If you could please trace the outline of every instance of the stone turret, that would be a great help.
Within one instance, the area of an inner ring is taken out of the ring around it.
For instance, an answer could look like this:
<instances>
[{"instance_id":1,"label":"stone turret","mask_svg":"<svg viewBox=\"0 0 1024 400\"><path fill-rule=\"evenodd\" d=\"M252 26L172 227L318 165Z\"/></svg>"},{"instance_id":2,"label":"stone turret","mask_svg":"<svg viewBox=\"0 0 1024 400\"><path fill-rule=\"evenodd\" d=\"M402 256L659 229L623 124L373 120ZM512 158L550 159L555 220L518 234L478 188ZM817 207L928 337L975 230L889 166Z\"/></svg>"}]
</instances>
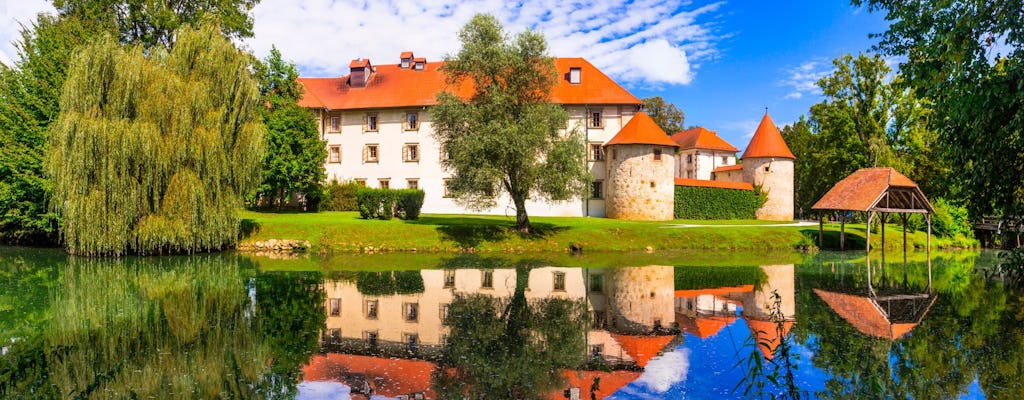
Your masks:
<instances>
[{"instance_id":1,"label":"stone turret","mask_svg":"<svg viewBox=\"0 0 1024 400\"><path fill-rule=\"evenodd\" d=\"M768 220L788 221L793 219L794 201L794 162L795 158L772 119L766 112L742 157L743 175L745 181L750 183L767 193L767 201L756 213L757 219Z\"/></svg>"},{"instance_id":2,"label":"stone turret","mask_svg":"<svg viewBox=\"0 0 1024 400\"><path fill-rule=\"evenodd\" d=\"M610 140L605 144L607 173L606 214L607 218L637 220L671 220L674 216L674 191L675 151L678 146L646 113L639 112Z\"/></svg>"}]
</instances>

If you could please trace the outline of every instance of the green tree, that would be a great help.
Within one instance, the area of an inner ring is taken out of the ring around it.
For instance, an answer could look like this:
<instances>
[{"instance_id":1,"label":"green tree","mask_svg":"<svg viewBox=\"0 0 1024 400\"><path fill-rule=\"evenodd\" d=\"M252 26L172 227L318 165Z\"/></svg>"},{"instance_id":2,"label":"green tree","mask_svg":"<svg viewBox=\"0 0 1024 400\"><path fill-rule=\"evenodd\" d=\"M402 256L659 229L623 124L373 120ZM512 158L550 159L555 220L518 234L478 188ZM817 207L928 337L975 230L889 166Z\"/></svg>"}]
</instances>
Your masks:
<instances>
[{"instance_id":1,"label":"green tree","mask_svg":"<svg viewBox=\"0 0 1024 400\"><path fill-rule=\"evenodd\" d=\"M325 141L320 139L315 118L309 110L297 105L302 89L297 80L298 72L294 64L284 61L279 51L274 46L264 62L257 64L260 90L268 106L259 108L267 131L267 152L263 162L262 182L257 190L257 201L282 206L287 203L294 193L301 193L305 196L308 209L315 211L324 195L323 183L326 179L324 161L327 157Z\"/></svg>"},{"instance_id":2,"label":"green tree","mask_svg":"<svg viewBox=\"0 0 1024 400\"><path fill-rule=\"evenodd\" d=\"M130 0L54 0L53 3L60 17L76 16L84 19L93 20L116 25L120 41L127 43L141 44L147 48L158 45L170 46L176 38L176 31L186 25L197 25L204 19L211 19L219 23L223 34L230 38L252 37L253 20L249 12L260 0L208 0L186 1Z\"/></svg>"},{"instance_id":3,"label":"green tree","mask_svg":"<svg viewBox=\"0 0 1024 400\"><path fill-rule=\"evenodd\" d=\"M531 269L540 266L539 262L524 260L514 264L516 272L516 285L512 297L501 299L481 294L457 294L449 306L448 321L450 331L443 355L434 374L433 385L441 399L485 398L490 399L533 399L544 398L562 385L563 378L555 372L561 369L578 367L583 363L586 346L587 311L584 304L567 299L552 298L528 302L525 295Z\"/></svg>"},{"instance_id":4,"label":"green tree","mask_svg":"<svg viewBox=\"0 0 1024 400\"><path fill-rule=\"evenodd\" d=\"M49 197L49 182L44 175L42 161L50 125L59 113L58 97L66 75L67 61L76 47L98 36L105 28L73 18L60 19L41 13L31 25L22 29L20 39L16 44L19 56L11 66L0 64L0 242L44 244L57 242L57 224L54 215L47 208Z\"/></svg>"},{"instance_id":5,"label":"green tree","mask_svg":"<svg viewBox=\"0 0 1024 400\"><path fill-rule=\"evenodd\" d=\"M450 83L473 82L475 90L467 100L450 93L439 93L438 104L430 110L437 140L451 156L441 163L453 175L448 188L455 199L472 208L482 209L494 206L499 193L508 194L516 209L516 224L520 232L528 234L531 230L525 203L530 198L558 201L584 195L590 179L586 169L585 140L579 130L564 130L568 115L561 107L550 102L549 94L558 77L552 58L547 55L547 43L541 34L527 30L510 39L494 16L477 15L458 33L463 46L456 55L447 57L443 69Z\"/></svg>"},{"instance_id":6,"label":"green tree","mask_svg":"<svg viewBox=\"0 0 1024 400\"><path fill-rule=\"evenodd\" d=\"M667 102L660 96L655 96L642 99L643 109L658 125L666 134L671 135L684 130L685 115L683 111L677 108L673 103Z\"/></svg>"},{"instance_id":7,"label":"green tree","mask_svg":"<svg viewBox=\"0 0 1024 400\"><path fill-rule=\"evenodd\" d=\"M1024 169L1024 87L1019 83L1024 82L1024 15L1021 0L996 0L980 2L927 0L915 2L887 0L852 0L855 5L865 4L873 11L884 11L890 24L877 47L887 54L907 57L900 67L908 83L934 102L941 115L931 120L932 127L938 131L944 157L951 159L953 181L962 188L969 209L974 216L992 213L1024 214Z\"/></svg>"},{"instance_id":8,"label":"green tree","mask_svg":"<svg viewBox=\"0 0 1024 400\"><path fill-rule=\"evenodd\" d=\"M797 159L795 166L794 195L795 212L799 215L805 212L837 182L860 168L888 166L896 168L919 184L930 197L946 196L950 193L945 176L950 163L938 154L938 135L928 124L933 118L932 104L926 99L920 97L915 90L905 87L900 76L891 77L892 71L880 56L860 54L856 57L844 55L834 60L835 71L817 82L825 97L823 101L811 107L809 120L801 120L782 129L783 135Z\"/></svg>"},{"instance_id":9,"label":"green tree","mask_svg":"<svg viewBox=\"0 0 1024 400\"><path fill-rule=\"evenodd\" d=\"M52 129L44 165L48 176L53 178L53 209L61 215L61 235L68 252L85 255L138 253L191 252L221 249L235 244L240 228L237 213L243 194L253 190L259 182L259 165L264 153L264 128L258 119L259 91L251 70L252 58L235 47L214 25L179 30L177 43L170 49L124 48L108 37L82 49L72 61L61 97L61 114Z\"/></svg>"}]
</instances>

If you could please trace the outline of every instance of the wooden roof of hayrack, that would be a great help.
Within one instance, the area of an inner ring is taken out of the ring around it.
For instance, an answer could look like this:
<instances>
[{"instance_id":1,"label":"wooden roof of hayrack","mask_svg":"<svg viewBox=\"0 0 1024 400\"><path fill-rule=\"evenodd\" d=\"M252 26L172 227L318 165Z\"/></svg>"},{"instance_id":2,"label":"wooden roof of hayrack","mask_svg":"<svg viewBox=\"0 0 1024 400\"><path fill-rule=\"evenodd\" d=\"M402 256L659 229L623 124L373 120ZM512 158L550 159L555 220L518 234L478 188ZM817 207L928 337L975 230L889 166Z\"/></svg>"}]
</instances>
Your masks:
<instances>
[{"instance_id":1,"label":"wooden roof of hayrack","mask_svg":"<svg viewBox=\"0 0 1024 400\"><path fill-rule=\"evenodd\" d=\"M887 213L922 213L929 214L934 213L934 209L926 197L916 183L892 168L868 168L860 169L837 183L811 208L815 210L858 211L871 211Z\"/></svg>"}]
</instances>

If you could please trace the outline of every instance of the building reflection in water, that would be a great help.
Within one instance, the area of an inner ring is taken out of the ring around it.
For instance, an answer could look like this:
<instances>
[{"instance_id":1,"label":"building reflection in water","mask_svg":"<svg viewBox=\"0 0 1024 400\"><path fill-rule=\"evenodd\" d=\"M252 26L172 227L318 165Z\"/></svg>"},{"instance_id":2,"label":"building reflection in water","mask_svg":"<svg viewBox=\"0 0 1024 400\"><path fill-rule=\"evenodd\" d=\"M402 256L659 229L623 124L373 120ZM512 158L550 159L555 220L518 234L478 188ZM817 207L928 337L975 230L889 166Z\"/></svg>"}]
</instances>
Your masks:
<instances>
[{"instance_id":1,"label":"building reflection in water","mask_svg":"<svg viewBox=\"0 0 1024 400\"><path fill-rule=\"evenodd\" d=\"M743 285L692 290L675 290L675 266L653 266L594 269L547 267L529 269L525 296L528 303L551 298L585 303L590 315L589 327L580 330L586 334L586 353L579 369L560 371L565 389L551 392L550 399L599 399L640 378L651 360L673 350L683 341L682 330L704 339L736 320L739 310L753 331L777 336L776 324L771 317L771 292L779 293L787 332L794 317L794 265L760 266L764 280ZM337 393L346 392L353 398L368 398L373 395L404 399L438 398L430 382L450 332L447 320L459 316L449 315L449 306L459 295L480 294L497 298L511 298L516 290L517 270L512 268L482 269L461 268L377 273L377 281L395 283L401 280L422 280L397 286L411 287L419 290L375 290L355 279L325 281L324 286L327 316L321 354L313 357L304 369L304 385L322 390L333 385ZM774 336L760 339L779 340Z\"/></svg>"}]
</instances>

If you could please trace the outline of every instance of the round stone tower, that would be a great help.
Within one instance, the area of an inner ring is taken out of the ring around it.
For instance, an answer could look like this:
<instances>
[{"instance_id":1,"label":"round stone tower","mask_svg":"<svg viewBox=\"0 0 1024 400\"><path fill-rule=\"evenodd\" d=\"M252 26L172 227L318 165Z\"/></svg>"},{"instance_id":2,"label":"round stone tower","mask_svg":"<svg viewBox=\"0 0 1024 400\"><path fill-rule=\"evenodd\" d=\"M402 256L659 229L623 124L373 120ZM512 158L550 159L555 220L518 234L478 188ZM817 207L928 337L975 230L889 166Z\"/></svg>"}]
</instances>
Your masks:
<instances>
[{"instance_id":1,"label":"round stone tower","mask_svg":"<svg viewBox=\"0 0 1024 400\"><path fill-rule=\"evenodd\" d=\"M671 220L674 216L674 189L675 151L678 145L667 136L664 132L647 114L640 112L635 115L614 137L605 144L606 158L606 217L618 219L641 220Z\"/></svg>"},{"instance_id":2,"label":"round stone tower","mask_svg":"<svg viewBox=\"0 0 1024 400\"><path fill-rule=\"evenodd\" d=\"M794 163L795 157L786 144L781 134L770 116L766 113L760 123L742 157L742 161L744 181L760 187L767 195L767 201L756 213L757 219L766 220L788 221L793 220L794 206Z\"/></svg>"}]
</instances>

